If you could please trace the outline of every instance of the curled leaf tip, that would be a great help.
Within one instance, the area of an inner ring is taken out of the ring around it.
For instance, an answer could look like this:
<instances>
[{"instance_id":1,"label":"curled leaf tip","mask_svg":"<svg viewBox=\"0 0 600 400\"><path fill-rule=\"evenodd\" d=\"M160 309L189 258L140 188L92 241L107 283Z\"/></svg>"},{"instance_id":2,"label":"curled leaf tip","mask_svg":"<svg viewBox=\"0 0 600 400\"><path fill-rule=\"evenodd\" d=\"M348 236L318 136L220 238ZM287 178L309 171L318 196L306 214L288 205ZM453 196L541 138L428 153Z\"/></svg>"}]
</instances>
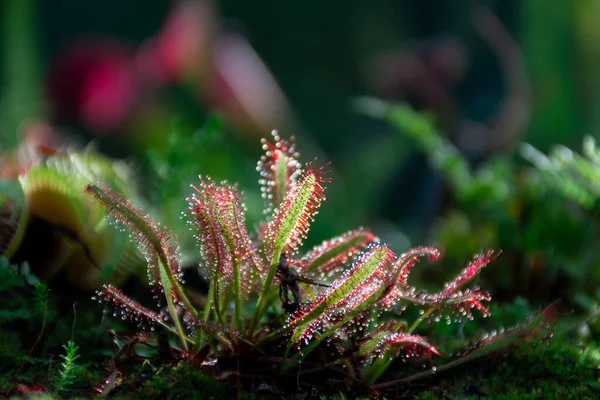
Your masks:
<instances>
[{"instance_id":1,"label":"curled leaf tip","mask_svg":"<svg viewBox=\"0 0 600 400\"><path fill-rule=\"evenodd\" d=\"M394 350L403 352L410 357L418 356L420 354L432 353L440 356L444 356L437 349L421 336L404 333L390 333L384 340L384 346Z\"/></svg>"},{"instance_id":2,"label":"curled leaf tip","mask_svg":"<svg viewBox=\"0 0 600 400\"><path fill-rule=\"evenodd\" d=\"M398 268L398 272L397 284L403 286L407 286L408 277L413 268L422 257L427 256L430 263L436 262L440 257L440 251L432 247L423 246L419 247L416 247L401 255L396 262Z\"/></svg>"},{"instance_id":3,"label":"curled leaf tip","mask_svg":"<svg viewBox=\"0 0 600 400\"><path fill-rule=\"evenodd\" d=\"M498 257L501 251L496 251L490 250L484 253L476 255L473 259L459 274L454 280L446 284L442 294L445 295L449 295L455 292L459 288L463 286L477 276L482 269Z\"/></svg>"}]
</instances>

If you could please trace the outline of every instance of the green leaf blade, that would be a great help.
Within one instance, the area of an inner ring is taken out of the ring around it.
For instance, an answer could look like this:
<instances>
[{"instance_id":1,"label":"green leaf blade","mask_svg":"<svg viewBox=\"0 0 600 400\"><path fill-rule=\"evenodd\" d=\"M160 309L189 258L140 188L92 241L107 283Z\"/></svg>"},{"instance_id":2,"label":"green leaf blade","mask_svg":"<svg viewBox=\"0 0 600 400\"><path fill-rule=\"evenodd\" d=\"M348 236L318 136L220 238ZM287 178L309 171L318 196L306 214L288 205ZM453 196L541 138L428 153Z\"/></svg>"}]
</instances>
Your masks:
<instances>
[{"instance_id":1,"label":"green leaf blade","mask_svg":"<svg viewBox=\"0 0 600 400\"><path fill-rule=\"evenodd\" d=\"M379 246L372 249L355 262L354 266L339 279L335 281L332 285L315 303L308 311L292 319L289 324L294 330L290 342L298 342L303 339L312 338L319 325L327 321L333 312L342 312L346 314L351 314L353 310L368 307L377 301L384 292L389 283L386 276L394 256L392 252L385 246Z\"/></svg>"}]
</instances>

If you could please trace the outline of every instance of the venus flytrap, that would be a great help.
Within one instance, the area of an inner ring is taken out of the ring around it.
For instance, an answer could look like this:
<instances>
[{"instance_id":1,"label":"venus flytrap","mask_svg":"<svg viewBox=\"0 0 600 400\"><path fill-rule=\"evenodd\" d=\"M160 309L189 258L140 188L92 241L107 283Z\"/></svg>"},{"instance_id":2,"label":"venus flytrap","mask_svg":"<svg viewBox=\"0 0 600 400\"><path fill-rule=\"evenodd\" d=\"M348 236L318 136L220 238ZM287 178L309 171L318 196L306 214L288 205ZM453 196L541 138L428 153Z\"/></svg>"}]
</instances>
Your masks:
<instances>
[{"instance_id":1,"label":"venus flytrap","mask_svg":"<svg viewBox=\"0 0 600 400\"><path fill-rule=\"evenodd\" d=\"M81 190L90 181L101 181L113 190L124 194L131 198L136 196L134 178L128 165L123 162L109 159L96 153L90 148L79 150L69 149L32 148L31 153L25 151L23 159L15 153L0 154L0 159L8 163L12 159L16 162L14 174L9 174L0 183L0 253L16 264L27 261L36 277L51 287L61 287L67 291L92 291L102 287L102 283L111 282L116 285L123 283L128 276L144 273L145 265L134 246L125 240L123 235L113 229L104 218L104 212L99 204Z\"/></svg>"},{"instance_id":2,"label":"venus flytrap","mask_svg":"<svg viewBox=\"0 0 600 400\"><path fill-rule=\"evenodd\" d=\"M210 280L207 303L203 313L199 312L188 298L182 285L178 245L175 237L122 196L95 184L88 185L87 191L99 201L114 220L131 230L131 237L145 253L151 283L163 292L168 314L146 309L108 284L99 294L100 299L110 302L143 328L161 329L176 336L183 350L181 356L202 364L197 355L210 359L241 354L274 356L280 358L282 373L294 369L318 348L330 353L324 367L342 364L349 368L360 367L351 373L370 385L385 371L394 357L409 359L442 354L427 339L414 333L422 322L439 320L442 315L472 318L472 309L488 315L489 294L477 288L464 288L496 255L491 252L478 256L439 293L429 294L409 286L407 279L421 257L428 257L431 263L439 258L439 251L428 247L418 247L398 256L367 229L359 228L322 243L299 257L297 253L325 196L326 170L307 164L302 172L293 140L285 141L274 132L273 143L263 140L264 155L258 163L267 218L254 240L246 229L242 196L236 185L218 184L204 176L189 199L188 221L195 235L201 254L201 270ZM410 303L420 308L421 316L411 323L399 320L380 322L379 318L385 310L400 314ZM294 304L287 297L289 288L293 288ZM275 300L280 296L283 303L281 312ZM287 283L283 281L282 270L289 272ZM280 292L280 285L291 285ZM321 285L303 287L316 282Z\"/></svg>"}]
</instances>

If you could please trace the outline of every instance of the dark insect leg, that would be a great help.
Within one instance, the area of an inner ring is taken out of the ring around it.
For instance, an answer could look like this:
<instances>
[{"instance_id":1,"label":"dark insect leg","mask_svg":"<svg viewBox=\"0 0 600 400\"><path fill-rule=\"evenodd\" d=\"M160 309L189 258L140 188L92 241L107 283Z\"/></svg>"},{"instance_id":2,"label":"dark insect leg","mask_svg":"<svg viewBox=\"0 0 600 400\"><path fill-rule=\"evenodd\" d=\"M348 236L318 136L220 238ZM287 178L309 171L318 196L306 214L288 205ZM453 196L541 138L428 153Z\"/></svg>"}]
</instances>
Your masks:
<instances>
[{"instance_id":1,"label":"dark insect leg","mask_svg":"<svg viewBox=\"0 0 600 400\"><path fill-rule=\"evenodd\" d=\"M279 287L279 297L281 302L284 303L286 302L287 294L287 287L286 289L285 284L282 283Z\"/></svg>"},{"instance_id":2,"label":"dark insect leg","mask_svg":"<svg viewBox=\"0 0 600 400\"><path fill-rule=\"evenodd\" d=\"M287 284L283 284L281 285L280 286L280 299L283 307L286 311L291 303L292 304L289 297L289 288Z\"/></svg>"},{"instance_id":3,"label":"dark insect leg","mask_svg":"<svg viewBox=\"0 0 600 400\"><path fill-rule=\"evenodd\" d=\"M299 286L295 283L292 285L290 285L290 287L294 301L295 306L297 307L300 305L301 299Z\"/></svg>"}]
</instances>

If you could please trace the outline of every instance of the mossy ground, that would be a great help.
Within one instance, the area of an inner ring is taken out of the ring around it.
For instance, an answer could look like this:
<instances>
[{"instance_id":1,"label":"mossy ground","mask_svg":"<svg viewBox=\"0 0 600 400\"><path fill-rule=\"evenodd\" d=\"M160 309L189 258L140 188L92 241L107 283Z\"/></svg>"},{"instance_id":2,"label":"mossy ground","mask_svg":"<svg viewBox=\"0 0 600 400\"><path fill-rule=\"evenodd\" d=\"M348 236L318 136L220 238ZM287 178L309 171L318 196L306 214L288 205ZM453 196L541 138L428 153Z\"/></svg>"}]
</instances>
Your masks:
<instances>
[{"instance_id":1,"label":"mossy ground","mask_svg":"<svg viewBox=\"0 0 600 400\"><path fill-rule=\"evenodd\" d=\"M434 377L420 386L421 392L414 397L419 400L442 399L478 399L482 398L499 399L595 399L600 397L600 350L596 344L584 345L558 338L541 344L524 343L506 353L475 361L453 371L452 370ZM415 386L415 393L420 390Z\"/></svg>"},{"instance_id":2,"label":"mossy ground","mask_svg":"<svg viewBox=\"0 0 600 400\"><path fill-rule=\"evenodd\" d=\"M379 393L386 399L402 398L423 400L442 399L460 400L465 399L595 399L600 397L600 348L595 344L578 344L571 340L565 341L563 337L539 344L525 343L500 354L496 354L422 380L390 389L383 390ZM236 389L222 382L205 376L189 364L182 364L157 368L147 365L137 371L137 384L125 386L113 392L110 397L122 399L144 398L149 399L218 399L239 396ZM93 386L101 379L102 372L96 364L81 364L77 369L75 382L68 390L56 393L21 395L28 398L88 398L94 396ZM292 388L255 388L239 393L240 397L246 399L277 398L297 399L318 398L336 399L353 398L352 394L325 396L317 392L295 393ZM33 389L33 385L50 389L55 376L49 363L33 358L28 366L19 377L19 382Z\"/></svg>"}]
</instances>

